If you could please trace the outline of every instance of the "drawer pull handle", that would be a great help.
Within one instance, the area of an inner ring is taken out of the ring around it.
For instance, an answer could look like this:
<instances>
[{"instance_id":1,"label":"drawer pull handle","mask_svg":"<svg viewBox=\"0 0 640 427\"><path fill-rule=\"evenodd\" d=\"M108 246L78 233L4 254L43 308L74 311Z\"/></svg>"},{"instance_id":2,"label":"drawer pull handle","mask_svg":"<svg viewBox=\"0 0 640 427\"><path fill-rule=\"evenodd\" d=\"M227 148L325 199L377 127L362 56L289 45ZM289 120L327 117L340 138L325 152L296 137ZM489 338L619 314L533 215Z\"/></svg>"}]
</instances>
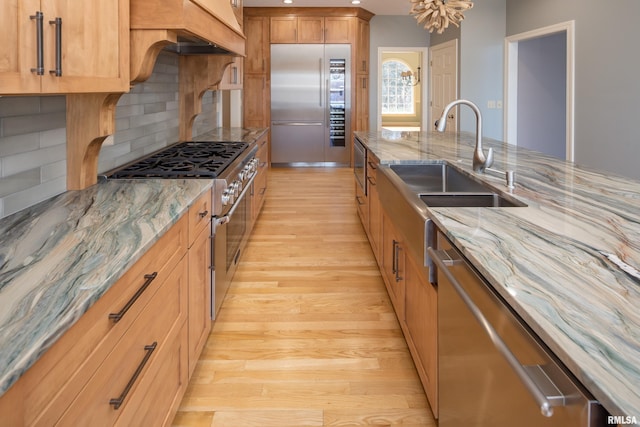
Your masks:
<instances>
[{"instance_id":1,"label":"drawer pull handle","mask_svg":"<svg viewBox=\"0 0 640 427\"><path fill-rule=\"evenodd\" d=\"M139 288L133 296L121 310L117 313L110 313L109 318L115 323L119 322L126 313L142 294L151 283L157 276L157 272L152 273L144 275L145 281L143 285Z\"/></svg>"},{"instance_id":2,"label":"drawer pull handle","mask_svg":"<svg viewBox=\"0 0 640 427\"><path fill-rule=\"evenodd\" d=\"M154 342L150 345L143 346L146 353L143 359L130 379L125 388L122 392L118 398L114 398L110 399L109 404L113 406L116 410L120 408L131 389L153 353L157 346L157 342Z\"/></svg>"},{"instance_id":3,"label":"drawer pull handle","mask_svg":"<svg viewBox=\"0 0 640 427\"><path fill-rule=\"evenodd\" d=\"M199 212L198 214L200 218L205 218L209 213L208 209L203 212Z\"/></svg>"}]
</instances>

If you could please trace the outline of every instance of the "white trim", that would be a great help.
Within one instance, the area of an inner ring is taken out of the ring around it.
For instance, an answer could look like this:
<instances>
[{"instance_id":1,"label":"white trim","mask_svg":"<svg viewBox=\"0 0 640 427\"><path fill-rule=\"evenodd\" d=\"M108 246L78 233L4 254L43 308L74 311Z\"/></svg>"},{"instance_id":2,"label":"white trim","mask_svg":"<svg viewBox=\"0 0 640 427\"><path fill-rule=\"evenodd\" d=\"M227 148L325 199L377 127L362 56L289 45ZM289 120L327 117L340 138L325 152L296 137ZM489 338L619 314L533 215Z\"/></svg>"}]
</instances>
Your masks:
<instances>
[{"instance_id":1,"label":"white trim","mask_svg":"<svg viewBox=\"0 0 640 427\"><path fill-rule=\"evenodd\" d=\"M504 120L504 133L506 142L517 146L517 102L518 98L517 87L518 63L518 42L566 31L566 49L567 53L566 62L566 160L573 162L575 154L575 122L574 118L575 100L575 22L573 20L525 32L511 36L505 38L504 48L505 64L505 78L504 87L505 97Z\"/></svg>"},{"instance_id":2,"label":"white trim","mask_svg":"<svg viewBox=\"0 0 640 427\"><path fill-rule=\"evenodd\" d=\"M422 59L421 71L422 71L420 87L421 87L421 100L422 108L421 127L424 127L427 122L428 124L428 111L429 107L428 102L428 94L429 84L425 83L429 77L428 70L429 50L425 47L378 47L377 70L378 70L377 95L377 130L382 131L382 115L381 111L382 107L382 96L381 92L382 82L382 56L383 52L420 52Z\"/></svg>"}]
</instances>

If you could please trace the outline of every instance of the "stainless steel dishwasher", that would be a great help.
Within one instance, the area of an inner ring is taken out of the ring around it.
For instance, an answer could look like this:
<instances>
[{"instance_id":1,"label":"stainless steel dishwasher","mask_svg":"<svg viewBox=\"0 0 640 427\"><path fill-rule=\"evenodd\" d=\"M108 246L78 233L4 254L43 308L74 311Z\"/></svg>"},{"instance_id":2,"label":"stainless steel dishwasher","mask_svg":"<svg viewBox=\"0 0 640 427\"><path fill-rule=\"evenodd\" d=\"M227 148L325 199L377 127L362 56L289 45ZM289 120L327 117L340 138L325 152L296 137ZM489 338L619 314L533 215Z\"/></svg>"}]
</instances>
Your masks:
<instances>
[{"instance_id":1,"label":"stainless steel dishwasher","mask_svg":"<svg viewBox=\"0 0 640 427\"><path fill-rule=\"evenodd\" d=\"M442 233L438 233L438 250L427 249L437 269L438 303L439 427L485 427L528 427L563 426L606 426L606 413L602 407L573 377L551 352L453 246Z\"/></svg>"}]
</instances>

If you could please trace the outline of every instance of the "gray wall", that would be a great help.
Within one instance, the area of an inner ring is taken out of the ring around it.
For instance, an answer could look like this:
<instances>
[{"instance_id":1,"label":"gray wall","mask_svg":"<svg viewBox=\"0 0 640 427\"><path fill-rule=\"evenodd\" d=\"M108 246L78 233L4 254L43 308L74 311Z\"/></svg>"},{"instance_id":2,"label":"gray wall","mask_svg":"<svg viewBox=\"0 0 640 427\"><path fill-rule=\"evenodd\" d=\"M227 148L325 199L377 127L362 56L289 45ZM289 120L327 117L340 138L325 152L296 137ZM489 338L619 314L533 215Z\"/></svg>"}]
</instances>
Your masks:
<instances>
[{"instance_id":1,"label":"gray wall","mask_svg":"<svg viewBox=\"0 0 640 427\"><path fill-rule=\"evenodd\" d=\"M551 35L523 41L518 44L518 105L517 142L519 146L542 152L566 160L566 32Z\"/></svg>"},{"instance_id":2,"label":"gray wall","mask_svg":"<svg viewBox=\"0 0 640 427\"><path fill-rule=\"evenodd\" d=\"M638 46L640 35L637 19L640 15L640 2L636 0L620 0L615 2L615 12L607 9L609 4L594 0L507 0L507 36L570 20L575 20L575 162L614 173L640 179L640 169L636 160L640 158L640 143L635 124L638 120L638 101L640 97L640 86L637 82L640 65Z\"/></svg>"},{"instance_id":3,"label":"gray wall","mask_svg":"<svg viewBox=\"0 0 640 427\"><path fill-rule=\"evenodd\" d=\"M429 32L419 25L412 16L374 16L370 22L370 95L370 129L375 131L378 127L377 119L378 103L378 76L379 72L378 55L378 47L425 47L429 46ZM422 78L426 78L426 73L424 73Z\"/></svg>"},{"instance_id":4,"label":"gray wall","mask_svg":"<svg viewBox=\"0 0 640 427\"><path fill-rule=\"evenodd\" d=\"M0 97L0 218L66 191L66 108L64 96L41 97L30 96L26 97ZM179 112L178 107L178 56L169 53L160 55L150 78L145 82L134 86L131 91L120 98L116 111L116 132L113 137L113 145L103 145L99 158L99 172L104 172L178 141ZM203 112L194 122L194 134L204 133L218 126L220 122L219 103L217 93L208 91L203 98Z\"/></svg>"},{"instance_id":5,"label":"gray wall","mask_svg":"<svg viewBox=\"0 0 640 427\"><path fill-rule=\"evenodd\" d=\"M477 104L482 113L483 123L483 136L503 140L503 109L487 107L490 100L495 102L503 100L504 72L503 68L506 7L505 0L482 0L474 3L474 7L465 13L465 18L461 25L460 54L460 97L470 100ZM460 110L460 130L475 132L475 117L469 108L463 107Z\"/></svg>"}]
</instances>

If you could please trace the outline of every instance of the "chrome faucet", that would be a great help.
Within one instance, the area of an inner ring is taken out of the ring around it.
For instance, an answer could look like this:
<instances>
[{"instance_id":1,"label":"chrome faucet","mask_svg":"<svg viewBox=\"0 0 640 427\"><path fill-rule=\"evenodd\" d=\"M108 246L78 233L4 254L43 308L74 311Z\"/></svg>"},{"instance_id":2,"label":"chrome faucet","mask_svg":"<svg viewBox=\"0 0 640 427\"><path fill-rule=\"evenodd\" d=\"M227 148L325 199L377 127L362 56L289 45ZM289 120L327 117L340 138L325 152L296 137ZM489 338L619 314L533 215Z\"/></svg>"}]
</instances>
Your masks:
<instances>
[{"instance_id":1,"label":"chrome faucet","mask_svg":"<svg viewBox=\"0 0 640 427\"><path fill-rule=\"evenodd\" d=\"M440 132L444 132L446 125L446 119L450 109L459 104L463 104L469 106L474 111L476 118L476 142L473 159L473 170L477 172L484 172L485 169L491 167L493 163L493 151L490 147L486 156L485 155L482 146L482 119L480 110L473 102L463 99L451 101L447 106L446 105L440 118L436 123L436 129Z\"/></svg>"}]
</instances>

